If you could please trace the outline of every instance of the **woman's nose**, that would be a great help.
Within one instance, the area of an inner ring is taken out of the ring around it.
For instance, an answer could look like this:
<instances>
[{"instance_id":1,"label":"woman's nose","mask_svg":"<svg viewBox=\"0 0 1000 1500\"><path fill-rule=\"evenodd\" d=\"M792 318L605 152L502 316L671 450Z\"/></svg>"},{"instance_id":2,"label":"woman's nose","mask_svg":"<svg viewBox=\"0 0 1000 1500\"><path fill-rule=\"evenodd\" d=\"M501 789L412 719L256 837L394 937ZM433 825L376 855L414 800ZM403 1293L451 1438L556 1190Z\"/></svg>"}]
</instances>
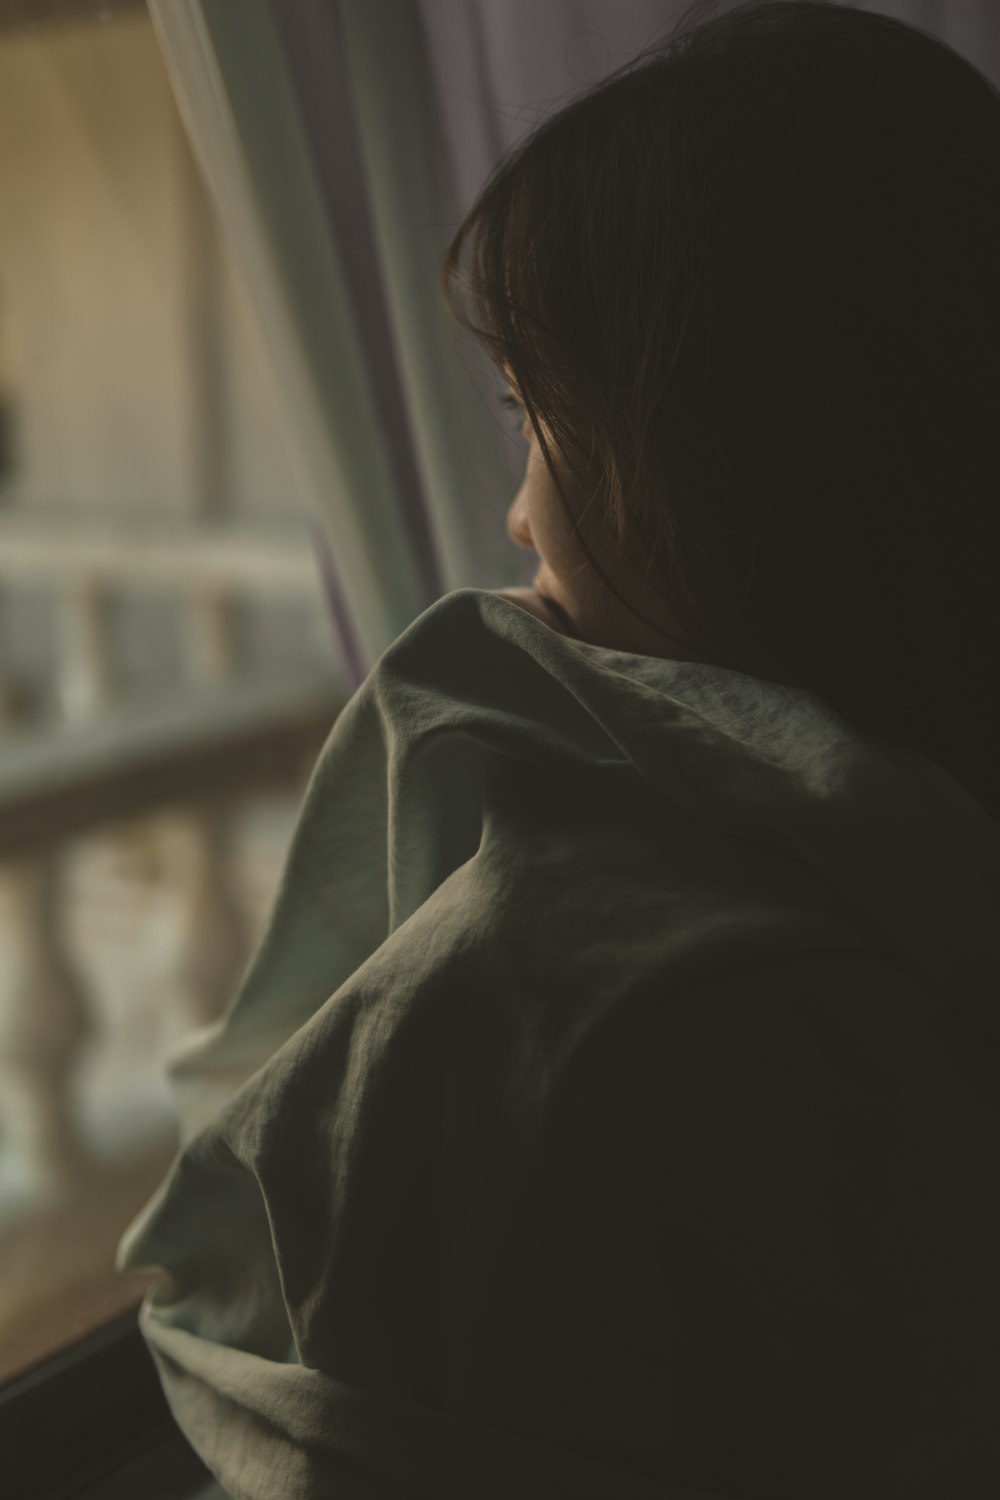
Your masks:
<instances>
[{"instance_id":1,"label":"woman's nose","mask_svg":"<svg viewBox=\"0 0 1000 1500\"><path fill-rule=\"evenodd\" d=\"M511 539L519 546L534 550L533 538L528 525L524 507L516 498L508 510L506 525L507 532Z\"/></svg>"}]
</instances>

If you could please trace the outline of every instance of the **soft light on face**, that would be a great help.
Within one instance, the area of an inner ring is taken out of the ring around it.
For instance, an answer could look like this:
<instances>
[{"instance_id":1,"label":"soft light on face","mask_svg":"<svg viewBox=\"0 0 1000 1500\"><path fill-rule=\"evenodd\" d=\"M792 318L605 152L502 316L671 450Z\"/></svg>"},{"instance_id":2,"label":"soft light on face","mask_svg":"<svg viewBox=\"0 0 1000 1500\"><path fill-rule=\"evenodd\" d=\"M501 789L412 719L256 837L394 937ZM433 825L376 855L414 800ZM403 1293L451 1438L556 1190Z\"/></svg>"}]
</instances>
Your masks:
<instances>
[{"instance_id":1,"label":"soft light on face","mask_svg":"<svg viewBox=\"0 0 1000 1500\"><path fill-rule=\"evenodd\" d=\"M507 531L514 543L537 551L541 563L534 580L534 590L512 590L509 596L532 595L553 601L565 613L575 634L584 641L622 651L670 660L712 663L792 686L804 686L785 662L745 638L722 654L702 655L682 645L676 636L685 634L662 597L646 578L644 568L631 558L620 554L604 521L601 499L574 475L556 449L549 430L542 425L546 443L556 463L573 520L571 524L509 371L512 396L524 415L523 430L528 447L525 477L508 510ZM624 599L641 611L644 621L615 596L592 564L577 536L578 532ZM522 599L515 600L544 619L552 618L543 604L536 608Z\"/></svg>"},{"instance_id":2,"label":"soft light on face","mask_svg":"<svg viewBox=\"0 0 1000 1500\"><path fill-rule=\"evenodd\" d=\"M541 564L534 581L536 591L562 607L579 638L618 650L679 660L701 660L631 613L610 591L591 563L568 518L530 422L525 415L524 430L528 451L524 478L507 514L507 531L514 543L538 552ZM558 457L548 430L544 431L547 444L555 456L572 515L587 546L625 598L667 631L677 626L661 598L633 563L615 556L614 544L604 525L599 496L591 496Z\"/></svg>"}]
</instances>

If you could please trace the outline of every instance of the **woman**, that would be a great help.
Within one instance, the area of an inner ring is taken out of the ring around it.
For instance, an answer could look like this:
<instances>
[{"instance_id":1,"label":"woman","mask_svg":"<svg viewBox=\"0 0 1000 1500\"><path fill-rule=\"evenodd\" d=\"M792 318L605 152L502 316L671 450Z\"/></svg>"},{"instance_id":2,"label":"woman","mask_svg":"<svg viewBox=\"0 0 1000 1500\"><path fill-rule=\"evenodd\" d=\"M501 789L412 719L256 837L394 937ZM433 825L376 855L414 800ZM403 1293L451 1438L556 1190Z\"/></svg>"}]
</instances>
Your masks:
<instances>
[{"instance_id":1,"label":"woman","mask_svg":"<svg viewBox=\"0 0 1000 1500\"><path fill-rule=\"evenodd\" d=\"M473 292L484 338L526 414L529 461L507 528L542 559L534 589L448 593L400 635L338 718L310 782L266 935L228 1012L171 1056L183 1147L168 1180L122 1242L118 1267L163 1266L168 1276L144 1303L141 1322L178 1421L228 1493L251 1500L298 1496L887 1500L1000 1494L1000 1207L995 1179L1000 1065L1000 846L997 709L998 625L985 531L995 493L993 431L1000 378L1000 100L974 68L919 30L844 6L751 3L672 36L541 125L493 174L450 249L444 275ZM473 233L472 275L457 261Z\"/></svg>"}]
</instances>

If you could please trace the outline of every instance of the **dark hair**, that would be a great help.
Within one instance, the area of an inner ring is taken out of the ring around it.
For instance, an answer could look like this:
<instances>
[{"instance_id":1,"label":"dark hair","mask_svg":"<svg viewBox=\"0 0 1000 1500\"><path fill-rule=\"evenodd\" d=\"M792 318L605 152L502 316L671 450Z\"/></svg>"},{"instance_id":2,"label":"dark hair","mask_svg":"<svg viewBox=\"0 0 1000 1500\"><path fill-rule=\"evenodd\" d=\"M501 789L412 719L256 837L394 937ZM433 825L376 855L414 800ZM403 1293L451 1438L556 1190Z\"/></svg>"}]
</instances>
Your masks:
<instances>
[{"instance_id":1,"label":"dark hair","mask_svg":"<svg viewBox=\"0 0 1000 1500\"><path fill-rule=\"evenodd\" d=\"M939 760L1000 817L998 562L991 540L998 478L995 440L1000 409L1000 93L970 62L930 34L891 18L823 0L756 0L689 27L700 0L673 31L538 126L499 161L449 247L439 283L447 309L514 377L563 505L570 510L540 424L544 421L561 456L594 484L615 546L650 561L649 577L699 652L723 663L748 661L758 649L788 665L788 681L820 696L861 730ZM453 281L473 294L480 325L455 307ZM471 272L458 269L463 244L472 233Z\"/></svg>"}]
</instances>

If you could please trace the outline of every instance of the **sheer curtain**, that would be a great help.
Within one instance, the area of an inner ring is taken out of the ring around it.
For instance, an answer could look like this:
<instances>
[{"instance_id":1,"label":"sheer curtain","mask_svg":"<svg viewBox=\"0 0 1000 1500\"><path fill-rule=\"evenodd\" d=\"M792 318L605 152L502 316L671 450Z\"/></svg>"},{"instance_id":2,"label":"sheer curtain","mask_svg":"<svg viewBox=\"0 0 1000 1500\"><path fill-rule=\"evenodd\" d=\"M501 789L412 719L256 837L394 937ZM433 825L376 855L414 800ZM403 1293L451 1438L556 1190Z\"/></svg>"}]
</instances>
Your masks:
<instances>
[{"instance_id":1,"label":"sheer curtain","mask_svg":"<svg viewBox=\"0 0 1000 1500\"><path fill-rule=\"evenodd\" d=\"M497 406L498 381L481 350L446 317L436 281L446 246L499 155L541 119L669 31L688 0L546 0L261 0L147 0L177 99L253 315L281 411L293 439L336 643L349 685L355 689L390 642L442 593L461 587L499 588L529 582L537 560L508 541L503 522L523 464L512 419ZM1000 78L1000 9L993 0L883 0L858 7L908 20L948 41L997 83Z\"/></svg>"}]
</instances>

